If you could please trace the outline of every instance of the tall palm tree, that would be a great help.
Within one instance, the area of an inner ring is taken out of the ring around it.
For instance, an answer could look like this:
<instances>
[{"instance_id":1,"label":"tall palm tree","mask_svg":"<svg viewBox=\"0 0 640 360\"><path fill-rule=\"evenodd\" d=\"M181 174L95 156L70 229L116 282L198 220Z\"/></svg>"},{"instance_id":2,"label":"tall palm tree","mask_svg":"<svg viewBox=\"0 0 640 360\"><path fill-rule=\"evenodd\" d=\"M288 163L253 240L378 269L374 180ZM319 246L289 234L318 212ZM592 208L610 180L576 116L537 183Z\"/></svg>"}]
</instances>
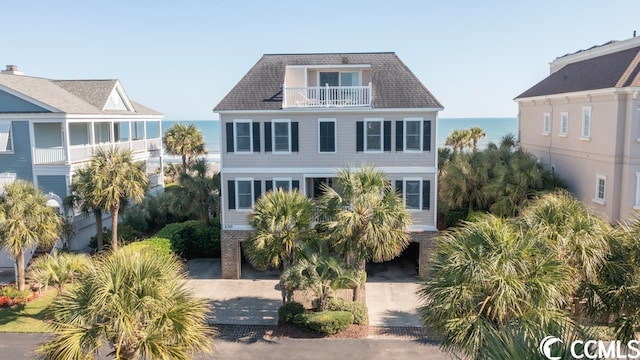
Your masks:
<instances>
[{"instance_id":1,"label":"tall palm tree","mask_svg":"<svg viewBox=\"0 0 640 360\"><path fill-rule=\"evenodd\" d=\"M442 169L442 174L439 183L439 196L449 207L456 208L467 206L470 214L476 209L484 207L488 202L489 193L485 187L489 183L490 173L486 162L483 162L483 153L473 153L469 154L459 154Z\"/></svg>"},{"instance_id":2,"label":"tall palm tree","mask_svg":"<svg viewBox=\"0 0 640 360\"><path fill-rule=\"evenodd\" d=\"M101 250L104 246L103 233L103 226L102 209L105 207L101 204L102 198L96 196L97 194L94 188L93 176L91 167L83 167L78 169L73 177L70 189L72 194L64 199L64 205L68 207L79 207L84 216L88 218L92 212L94 214L96 226L97 251Z\"/></svg>"},{"instance_id":3,"label":"tall palm tree","mask_svg":"<svg viewBox=\"0 0 640 360\"><path fill-rule=\"evenodd\" d=\"M163 138L163 142L166 152L171 155L177 155L182 157L183 174L187 172L187 164L191 162L194 157L204 154L206 154L204 139L201 131L193 124L184 125L179 123L176 123L167 130Z\"/></svg>"},{"instance_id":4,"label":"tall palm tree","mask_svg":"<svg viewBox=\"0 0 640 360\"><path fill-rule=\"evenodd\" d=\"M390 260L398 256L409 245L409 235L407 229L411 222L411 218L403 203L401 195L393 190L389 181L384 174L378 171L372 166L363 165L357 172L348 167L337 171L337 184L341 189L341 193L330 187L324 185L324 193L320 200L329 220L322 225L332 234L334 247L345 259L348 265L352 265L355 259L360 271L364 273L367 261L380 262ZM359 286L354 293L354 298L359 299Z\"/></svg>"},{"instance_id":5,"label":"tall palm tree","mask_svg":"<svg viewBox=\"0 0 640 360\"><path fill-rule=\"evenodd\" d=\"M15 259L18 278L18 286L21 291L25 289L25 251L39 245L53 245L60 235L62 224L62 220L55 209L46 205L47 200L44 195L33 183L19 180L4 186L4 193L0 194L0 246L10 252Z\"/></svg>"},{"instance_id":6,"label":"tall palm tree","mask_svg":"<svg viewBox=\"0 0 640 360\"><path fill-rule=\"evenodd\" d=\"M438 240L438 246L431 264L431 277L421 286L419 294L423 305L419 310L422 321L439 335L446 350L464 352L469 358L478 359L486 352L488 336L494 331L504 331L507 327L519 324L538 324L542 327L569 321L568 314L563 311L574 280L563 264L536 230L526 231L516 222L491 215L483 215L474 222L468 222L440 236Z\"/></svg>"},{"instance_id":7,"label":"tall palm tree","mask_svg":"<svg viewBox=\"0 0 640 360\"><path fill-rule=\"evenodd\" d=\"M91 164L91 176L93 193L90 198L100 199L99 203L102 209L111 213L112 217L112 231L111 248L116 251L118 247L118 233L117 233L119 213L125 199L131 200L135 203L140 203L143 199L148 183L148 179L143 168L143 164L134 162L131 151L114 148L106 150L100 149L92 159Z\"/></svg>"},{"instance_id":8,"label":"tall palm tree","mask_svg":"<svg viewBox=\"0 0 640 360\"><path fill-rule=\"evenodd\" d=\"M486 136L485 132L482 128L475 126L468 129L469 133L469 137L471 141L472 149L475 153L477 150L477 145L478 141Z\"/></svg>"},{"instance_id":9,"label":"tall palm tree","mask_svg":"<svg viewBox=\"0 0 640 360\"><path fill-rule=\"evenodd\" d=\"M158 256L154 251L129 248L123 248L98 258L80 284L57 297L49 308L49 317L56 336L36 349L40 358L53 360L82 359L94 358L106 344L113 350L110 355L117 359L191 359L196 351L210 351L212 330L207 326L207 314L210 309L205 300L198 298L186 287L184 270L179 260L172 256Z\"/></svg>"},{"instance_id":10,"label":"tall palm tree","mask_svg":"<svg viewBox=\"0 0 640 360\"><path fill-rule=\"evenodd\" d=\"M218 172L210 176L208 174L209 166L206 158L195 159L195 161L191 167L191 172L181 174L179 178L179 186L171 191L172 199L171 204L172 212L179 214L194 214L208 225L210 221L209 213L213 212L218 213L220 190L220 176Z\"/></svg>"},{"instance_id":11,"label":"tall palm tree","mask_svg":"<svg viewBox=\"0 0 640 360\"><path fill-rule=\"evenodd\" d=\"M463 152L464 148L469 146L471 141L469 136L470 134L468 129L457 129L452 131L445 141L445 145L451 146L455 154L456 151Z\"/></svg>"}]
</instances>

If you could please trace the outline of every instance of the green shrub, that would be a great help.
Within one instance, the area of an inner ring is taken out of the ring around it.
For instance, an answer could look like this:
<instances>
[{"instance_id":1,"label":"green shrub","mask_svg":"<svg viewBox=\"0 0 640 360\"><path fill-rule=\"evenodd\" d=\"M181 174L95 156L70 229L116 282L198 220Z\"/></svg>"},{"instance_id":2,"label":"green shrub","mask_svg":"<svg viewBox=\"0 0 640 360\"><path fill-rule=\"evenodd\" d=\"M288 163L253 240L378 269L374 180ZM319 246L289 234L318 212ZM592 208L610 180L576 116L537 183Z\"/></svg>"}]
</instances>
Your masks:
<instances>
[{"instance_id":1,"label":"green shrub","mask_svg":"<svg viewBox=\"0 0 640 360\"><path fill-rule=\"evenodd\" d=\"M132 226L120 223L118 226L118 242L120 246L123 246L138 239L142 238L142 233L132 227ZM107 249L110 245L112 233L111 229L104 227L103 230L103 241ZM97 236L93 236L90 238L89 247L95 250L97 247Z\"/></svg>"},{"instance_id":2,"label":"green shrub","mask_svg":"<svg viewBox=\"0 0 640 360\"><path fill-rule=\"evenodd\" d=\"M170 223L172 224L168 224L155 234L154 237L171 239L171 238L174 234L182 229L183 225L183 223Z\"/></svg>"},{"instance_id":3,"label":"green shrub","mask_svg":"<svg viewBox=\"0 0 640 360\"><path fill-rule=\"evenodd\" d=\"M368 309L365 303L359 302L345 302L341 299L335 298L329 301L329 310L336 311L346 311L351 313L354 317L354 324L361 325L366 325L368 322Z\"/></svg>"},{"instance_id":4,"label":"green shrub","mask_svg":"<svg viewBox=\"0 0 640 360\"><path fill-rule=\"evenodd\" d=\"M213 219L208 227L204 222L195 220L188 221L178 224L173 234L170 238L173 252L186 259L213 257L220 257L220 224L218 219Z\"/></svg>"},{"instance_id":5,"label":"green shrub","mask_svg":"<svg viewBox=\"0 0 640 360\"><path fill-rule=\"evenodd\" d=\"M155 252L159 255L164 256L172 256L171 241L166 238L153 237L141 241L130 243L124 247L135 249L141 251L144 249L149 249Z\"/></svg>"},{"instance_id":6,"label":"green shrub","mask_svg":"<svg viewBox=\"0 0 640 360\"><path fill-rule=\"evenodd\" d=\"M303 317L304 321L303 325L308 328L316 332L326 334L334 334L343 330L344 330L354 323L354 316L350 312L344 311L325 311L323 312L310 313Z\"/></svg>"},{"instance_id":7,"label":"green shrub","mask_svg":"<svg viewBox=\"0 0 640 360\"><path fill-rule=\"evenodd\" d=\"M278 316L280 321L288 324L293 323L296 315L304 313L305 309L303 305L297 302L289 302L279 307L278 312Z\"/></svg>"},{"instance_id":8,"label":"green shrub","mask_svg":"<svg viewBox=\"0 0 640 360\"><path fill-rule=\"evenodd\" d=\"M21 291L14 285L9 285L2 287L0 290L0 296L4 296L9 298L16 299L28 298L32 295L32 291L31 290L27 290Z\"/></svg>"}]
</instances>

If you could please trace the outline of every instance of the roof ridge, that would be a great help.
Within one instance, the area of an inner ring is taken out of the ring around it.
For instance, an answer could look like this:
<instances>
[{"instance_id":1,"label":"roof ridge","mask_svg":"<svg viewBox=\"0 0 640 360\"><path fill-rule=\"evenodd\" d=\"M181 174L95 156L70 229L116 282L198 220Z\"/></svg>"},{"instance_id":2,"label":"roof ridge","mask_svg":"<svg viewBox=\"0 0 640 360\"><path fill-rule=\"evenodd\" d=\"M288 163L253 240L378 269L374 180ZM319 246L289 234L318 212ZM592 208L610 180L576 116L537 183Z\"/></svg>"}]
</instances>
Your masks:
<instances>
[{"instance_id":1,"label":"roof ridge","mask_svg":"<svg viewBox=\"0 0 640 360\"><path fill-rule=\"evenodd\" d=\"M372 54L395 54L395 52L389 51L387 52L330 52L324 53L320 52L308 53L268 53L262 55L264 56L272 56L295 55L349 55Z\"/></svg>"}]
</instances>

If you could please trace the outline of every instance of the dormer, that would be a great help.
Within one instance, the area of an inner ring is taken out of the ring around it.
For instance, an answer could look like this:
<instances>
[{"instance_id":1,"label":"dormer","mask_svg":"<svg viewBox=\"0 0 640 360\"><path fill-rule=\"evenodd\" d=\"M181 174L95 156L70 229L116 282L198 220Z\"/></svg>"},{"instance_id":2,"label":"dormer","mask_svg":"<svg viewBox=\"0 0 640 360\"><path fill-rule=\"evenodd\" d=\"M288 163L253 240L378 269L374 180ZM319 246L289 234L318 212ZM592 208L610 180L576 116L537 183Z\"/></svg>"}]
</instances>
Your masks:
<instances>
[{"instance_id":1,"label":"dormer","mask_svg":"<svg viewBox=\"0 0 640 360\"><path fill-rule=\"evenodd\" d=\"M342 64L340 65L292 65L286 66L283 88L283 108L312 108L335 107L371 107L371 66L366 64Z\"/></svg>"}]
</instances>

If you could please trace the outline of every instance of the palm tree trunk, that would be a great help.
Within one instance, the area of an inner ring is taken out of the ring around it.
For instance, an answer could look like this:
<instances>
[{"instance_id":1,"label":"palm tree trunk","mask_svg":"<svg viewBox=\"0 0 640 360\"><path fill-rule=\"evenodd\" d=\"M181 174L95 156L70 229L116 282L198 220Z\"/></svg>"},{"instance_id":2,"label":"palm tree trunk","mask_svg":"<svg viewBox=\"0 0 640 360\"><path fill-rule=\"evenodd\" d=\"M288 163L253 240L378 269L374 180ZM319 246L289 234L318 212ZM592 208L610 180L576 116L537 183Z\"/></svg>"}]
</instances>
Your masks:
<instances>
[{"instance_id":1,"label":"palm tree trunk","mask_svg":"<svg viewBox=\"0 0 640 360\"><path fill-rule=\"evenodd\" d=\"M361 294L362 288L366 285L359 283L357 283L353 291L353 301L361 301ZM358 266L359 273L357 274L360 276L363 274L361 273L366 271L366 260L360 260Z\"/></svg>"},{"instance_id":2,"label":"palm tree trunk","mask_svg":"<svg viewBox=\"0 0 640 360\"><path fill-rule=\"evenodd\" d=\"M183 172L185 175L187 172L187 164L186 155L182 155Z\"/></svg>"},{"instance_id":3,"label":"palm tree trunk","mask_svg":"<svg viewBox=\"0 0 640 360\"><path fill-rule=\"evenodd\" d=\"M25 264L24 250L19 250L19 251L16 258L16 266L18 281L18 287L19 291L24 291L26 286L25 285L25 269L24 262Z\"/></svg>"},{"instance_id":4,"label":"palm tree trunk","mask_svg":"<svg viewBox=\"0 0 640 360\"><path fill-rule=\"evenodd\" d=\"M102 249L104 245L103 234L103 228L102 215L100 211L95 211L94 214L96 222L97 233L96 235L97 243L97 247L97 251L103 250Z\"/></svg>"},{"instance_id":5,"label":"palm tree trunk","mask_svg":"<svg viewBox=\"0 0 640 360\"><path fill-rule=\"evenodd\" d=\"M118 235L117 231L118 225L118 221L119 205L112 210L112 232L111 247L112 251L116 251L118 248Z\"/></svg>"}]
</instances>

